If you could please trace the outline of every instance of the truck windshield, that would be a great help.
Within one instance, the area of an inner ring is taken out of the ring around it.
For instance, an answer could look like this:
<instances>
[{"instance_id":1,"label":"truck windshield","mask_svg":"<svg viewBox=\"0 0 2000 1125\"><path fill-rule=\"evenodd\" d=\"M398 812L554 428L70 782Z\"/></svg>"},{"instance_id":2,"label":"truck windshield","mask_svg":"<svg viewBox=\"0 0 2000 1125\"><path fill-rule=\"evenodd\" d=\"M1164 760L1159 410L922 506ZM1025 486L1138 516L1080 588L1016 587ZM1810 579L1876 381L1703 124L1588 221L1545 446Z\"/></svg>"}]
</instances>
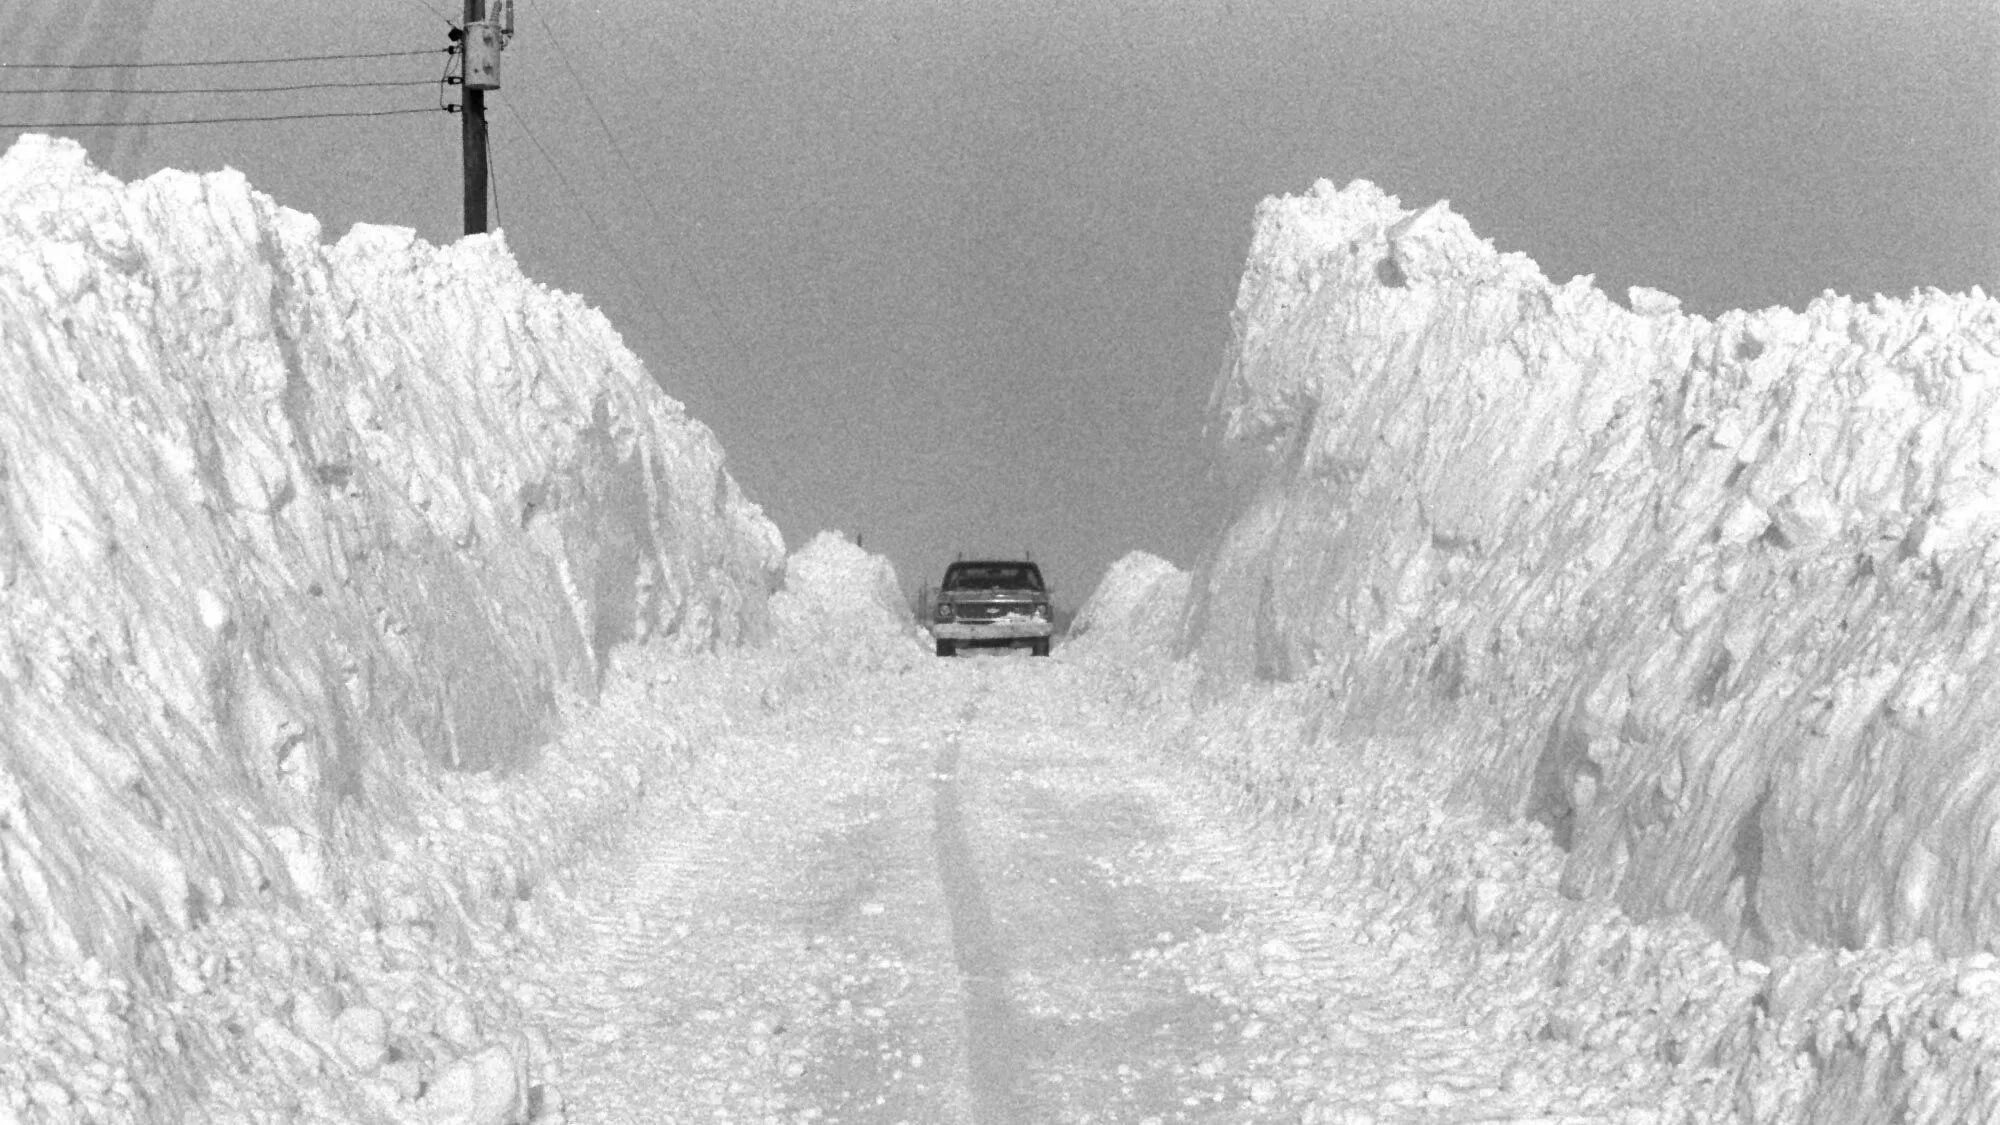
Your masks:
<instances>
[{"instance_id":1,"label":"truck windshield","mask_svg":"<svg viewBox=\"0 0 2000 1125\"><path fill-rule=\"evenodd\" d=\"M1037 567L1020 564L958 564L949 568L944 583L944 589L1026 589L1039 591L1043 588Z\"/></svg>"}]
</instances>

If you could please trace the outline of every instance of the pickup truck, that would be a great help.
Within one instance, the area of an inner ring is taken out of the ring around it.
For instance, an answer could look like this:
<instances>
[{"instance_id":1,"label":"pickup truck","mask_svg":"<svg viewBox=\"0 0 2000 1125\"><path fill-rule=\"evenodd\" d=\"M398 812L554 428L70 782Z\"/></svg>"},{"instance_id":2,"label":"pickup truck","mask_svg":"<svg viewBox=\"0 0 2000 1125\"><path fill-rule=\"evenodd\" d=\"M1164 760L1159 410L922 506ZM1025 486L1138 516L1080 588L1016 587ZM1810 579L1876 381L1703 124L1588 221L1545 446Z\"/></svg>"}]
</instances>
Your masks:
<instances>
[{"instance_id":1,"label":"pickup truck","mask_svg":"<svg viewBox=\"0 0 2000 1125\"><path fill-rule=\"evenodd\" d=\"M960 646L1028 646L1034 656L1048 656L1053 625L1051 602L1038 567L1031 561L997 560L960 560L949 565L932 604L930 630L935 639L937 656L953 656Z\"/></svg>"}]
</instances>

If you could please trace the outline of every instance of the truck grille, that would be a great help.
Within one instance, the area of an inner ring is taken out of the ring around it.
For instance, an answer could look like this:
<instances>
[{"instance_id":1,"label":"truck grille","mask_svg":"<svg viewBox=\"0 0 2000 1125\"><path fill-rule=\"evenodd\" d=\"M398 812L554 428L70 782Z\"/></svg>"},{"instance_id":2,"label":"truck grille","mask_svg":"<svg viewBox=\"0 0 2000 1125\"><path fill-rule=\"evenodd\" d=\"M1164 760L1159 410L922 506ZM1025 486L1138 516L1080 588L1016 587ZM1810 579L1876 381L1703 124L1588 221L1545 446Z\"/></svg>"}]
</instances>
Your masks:
<instances>
[{"instance_id":1,"label":"truck grille","mask_svg":"<svg viewBox=\"0 0 2000 1125\"><path fill-rule=\"evenodd\" d=\"M955 618L962 621L981 621L998 619L1012 615L1035 618L1038 605L1034 601L965 601L952 603Z\"/></svg>"}]
</instances>

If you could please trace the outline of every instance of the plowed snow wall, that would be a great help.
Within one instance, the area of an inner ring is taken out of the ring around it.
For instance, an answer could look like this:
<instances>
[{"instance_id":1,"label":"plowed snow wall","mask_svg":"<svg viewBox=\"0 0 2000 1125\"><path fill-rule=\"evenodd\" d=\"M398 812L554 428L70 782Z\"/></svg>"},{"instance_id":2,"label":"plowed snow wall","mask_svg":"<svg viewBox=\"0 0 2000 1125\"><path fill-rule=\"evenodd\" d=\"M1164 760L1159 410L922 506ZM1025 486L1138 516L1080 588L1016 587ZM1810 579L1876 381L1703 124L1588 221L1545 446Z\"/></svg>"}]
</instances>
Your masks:
<instances>
[{"instance_id":1,"label":"plowed snow wall","mask_svg":"<svg viewBox=\"0 0 2000 1125\"><path fill-rule=\"evenodd\" d=\"M1116 560L1074 618L1065 640L1071 644L1082 643L1086 649L1104 649L1137 661L1143 655L1171 653L1185 605L1190 575L1166 560L1142 551L1134 551Z\"/></svg>"},{"instance_id":2,"label":"plowed snow wall","mask_svg":"<svg viewBox=\"0 0 2000 1125\"><path fill-rule=\"evenodd\" d=\"M592 698L609 647L647 635L702 648L758 633L783 550L775 528L737 492L711 434L660 392L599 313L523 279L498 236L432 247L403 229L362 227L326 246L313 218L280 208L235 174L163 173L129 187L91 168L76 145L29 136L0 161L0 964L18 970L36 951L130 956L149 930L189 924L223 903L294 889L294 873L323 871L402 811L398 795L439 769L507 771L533 760L565 695Z\"/></svg>"},{"instance_id":3,"label":"plowed snow wall","mask_svg":"<svg viewBox=\"0 0 2000 1125\"><path fill-rule=\"evenodd\" d=\"M1263 204L1235 312L1239 354L1215 392L1213 425L1246 499L1243 513L1196 576L1185 637L1215 681L1256 677L1319 680L1348 719L1417 721L1460 770L1463 793L1546 824L1567 849L1566 892L1611 895L1641 917L1689 911L1747 951L1932 938L1957 953L2000 935L2000 664L1995 628L2000 520L2000 306L1977 291L1861 303L1829 294L1806 309L1690 316L1668 295L1636 288L1628 312L1582 279L1555 286L1523 255L1498 253L1442 205L1411 213L1366 182L1338 191L1322 181L1311 194Z\"/></svg>"}]
</instances>

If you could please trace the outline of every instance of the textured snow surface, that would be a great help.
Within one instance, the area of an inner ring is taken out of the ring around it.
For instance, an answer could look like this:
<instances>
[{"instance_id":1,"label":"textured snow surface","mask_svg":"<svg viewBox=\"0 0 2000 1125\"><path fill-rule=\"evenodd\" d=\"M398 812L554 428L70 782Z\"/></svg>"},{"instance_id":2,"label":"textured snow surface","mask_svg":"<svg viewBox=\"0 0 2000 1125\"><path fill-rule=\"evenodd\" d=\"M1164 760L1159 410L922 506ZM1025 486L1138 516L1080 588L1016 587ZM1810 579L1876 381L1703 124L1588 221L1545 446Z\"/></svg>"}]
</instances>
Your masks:
<instances>
[{"instance_id":1,"label":"textured snow surface","mask_svg":"<svg viewBox=\"0 0 2000 1125\"><path fill-rule=\"evenodd\" d=\"M1088 638L1086 649L1115 648L1130 658L1145 653L1164 655L1172 650L1178 634L1189 583L1189 573L1158 557L1142 551L1130 553L1114 562L1072 621L1067 636L1075 642Z\"/></svg>"},{"instance_id":2,"label":"textured snow surface","mask_svg":"<svg viewBox=\"0 0 2000 1125\"><path fill-rule=\"evenodd\" d=\"M1651 1122L1729 1119L1739 1093L1712 1060L1714 1043L1745 1032L1753 982L1711 937L1638 929L1553 895L1554 849L1534 833L1482 833L1416 799L1414 784L1367 792L1368 834L1314 835L1296 815L1255 806L1207 725L1191 725L1183 685L1134 695L1117 661L1083 662L1006 654L859 672L746 713L676 783L675 800L651 802L626 850L578 881L565 909L546 911L516 954L518 990L534 998L548 1059L537 1104L562 1106L570 1122L694 1121L781 1122ZM1541 888L1538 908L1507 905L1507 920L1543 926L1507 951L1486 948L1434 911L1427 894L1451 876L1449 864L1399 875L1344 850L1404 835L1434 845L1467 831L1456 847ZM734 677L743 692L782 670L747 657L706 663L636 659L615 708L640 710ZM1256 691L1214 715L1237 738L1296 738L1294 712ZM1625 940L1615 960L1563 962L1565 945L1601 928Z\"/></svg>"},{"instance_id":3,"label":"textured snow surface","mask_svg":"<svg viewBox=\"0 0 2000 1125\"><path fill-rule=\"evenodd\" d=\"M878 667L886 662L904 666L927 654L918 629L902 596L896 571L887 558L866 552L839 532L824 530L786 559L783 587L771 598L770 612L782 645L857 666Z\"/></svg>"},{"instance_id":4,"label":"textured snow surface","mask_svg":"<svg viewBox=\"0 0 2000 1125\"><path fill-rule=\"evenodd\" d=\"M1283 775L1271 797L1306 792L1381 726L1422 731L1422 770L1444 792L1541 825L1564 852L1561 892L1652 920L1692 915L1738 951L1776 965L1765 1018L1817 1026L1807 1072L1826 1106L1927 1105L1943 1072L1970 1098L1973 1062L1991 1051L1962 1002L1980 988L1951 982L1985 961L1940 962L1930 951L1981 958L2000 930L2000 707L1995 534L2000 522L2000 306L1979 292L1856 302L1829 294L1805 309L1688 317L1667 294L1634 289L1629 312L1581 279L1552 285L1525 256L1498 253L1441 203L1413 213L1365 182L1337 191L1323 181L1309 194L1264 203L1236 307L1237 361L1215 389L1212 425L1245 504L1194 578L1181 643L1198 657L1208 698L1260 678L1310 686L1313 738L1244 752ZM1877 974L1879 956L1927 966Z\"/></svg>"},{"instance_id":5,"label":"textured snow surface","mask_svg":"<svg viewBox=\"0 0 2000 1125\"><path fill-rule=\"evenodd\" d=\"M1992 1076L2000 1064L2000 973L1990 953L1942 960L1924 943L1862 951L1809 950L1763 962L1739 958L1685 915L1638 922L1604 898L1577 899L1562 879L1566 856L1545 826L1532 821L1502 822L1452 794L1464 766L1427 724L1389 716L1341 718L1329 710L1324 687L1309 683L1247 685L1215 700L1191 664L1160 674L1121 677L1157 730L1156 741L1195 761L1245 808L1293 840L1305 879L1362 888L1375 922L1452 943L1490 975L1477 978L1508 999L1492 1017L1509 1035L1702 1067L1711 1095L1662 1112L1668 1121L1953 1122L1992 1120L2000 1105ZM1515 1120L1467 1108L1463 1114L1388 1116L1387 1120ZM1604 1116L1551 1114L1556 1120L1645 1120L1622 1111Z\"/></svg>"},{"instance_id":6,"label":"textured snow surface","mask_svg":"<svg viewBox=\"0 0 2000 1125\"><path fill-rule=\"evenodd\" d=\"M660 391L598 313L522 278L498 235L434 248L401 229L360 227L328 246L314 221L252 191L240 175L164 173L128 186L94 169L74 143L28 136L0 159L0 970L0 980L72 988L97 1015L51 1047L17 996L4 1029L20 1050L0 1049L0 1085L99 1119L181 1102L190 1091L141 1078L228 1038L191 1007L170 1011L159 999L208 989L229 963L172 961L176 936L242 906L297 908L308 932L322 906L347 919L416 927L411 956L448 957L428 947L484 903L506 903L631 787L615 773L518 808L480 811L480 777L538 770L564 701L591 699L614 646L637 639L688 651L761 636L783 549L775 528L737 492L713 437ZM491 815L495 839L452 839L458 823ZM371 1016L345 1024L366 1054ZM295 1024L318 1000L285 1000ZM466 1063L481 1075L501 1065L490 1055ZM516 856L515 829L538 843Z\"/></svg>"}]
</instances>

